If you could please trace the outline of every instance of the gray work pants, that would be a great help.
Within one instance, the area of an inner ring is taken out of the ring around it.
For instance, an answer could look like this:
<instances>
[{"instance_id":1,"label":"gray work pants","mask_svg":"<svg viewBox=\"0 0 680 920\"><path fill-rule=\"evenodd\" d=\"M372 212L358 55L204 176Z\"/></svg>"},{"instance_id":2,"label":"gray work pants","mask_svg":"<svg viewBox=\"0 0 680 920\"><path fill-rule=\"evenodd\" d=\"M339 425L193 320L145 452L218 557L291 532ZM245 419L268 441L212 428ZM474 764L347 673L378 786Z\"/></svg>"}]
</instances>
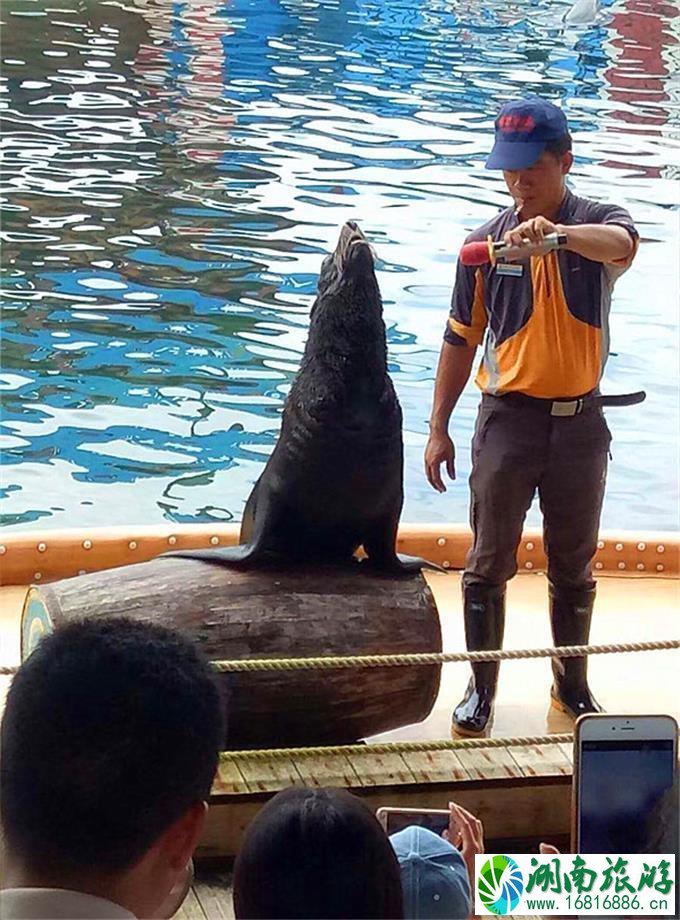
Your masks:
<instances>
[{"instance_id":1,"label":"gray work pants","mask_svg":"<svg viewBox=\"0 0 680 920\"><path fill-rule=\"evenodd\" d=\"M471 499L470 516L474 540L467 561L463 579L464 585L500 586L517 572L516 556L526 514L537 490L544 522L544 544L548 560L548 577L556 587L588 588L593 586L591 562L596 550L611 436L601 409L590 409L572 417L554 417L544 410L505 398L483 395L472 443Z\"/></svg>"}]
</instances>

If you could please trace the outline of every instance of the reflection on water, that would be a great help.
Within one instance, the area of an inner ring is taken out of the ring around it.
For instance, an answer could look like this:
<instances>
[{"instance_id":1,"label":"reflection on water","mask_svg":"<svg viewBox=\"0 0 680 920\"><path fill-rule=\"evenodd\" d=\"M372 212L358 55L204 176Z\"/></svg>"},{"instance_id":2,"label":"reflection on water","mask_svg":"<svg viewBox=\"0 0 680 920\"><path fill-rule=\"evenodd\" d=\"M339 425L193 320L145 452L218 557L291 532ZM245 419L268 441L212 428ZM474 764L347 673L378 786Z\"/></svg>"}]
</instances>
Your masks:
<instances>
[{"instance_id":1,"label":"reflection on water","mask_svg":"<svg viewBox=\"0 0 680 920\"><path fill-rule=\"evenodd\" d=\"M495 108L506 97L534 91L562 101L574 130L578 156L573 185L580 193L621 203L632 211L645 241L636 264L617 288L607 390L648 389L645 407L609 413L616 440L604 525L673 528L677 519L677 182L677 101L669 80L678 60L678 12L674 5L643 0L609 2L593 24L565 29L560 18L570 6L553 0L469 2L465 0L217 0L113 0L3 0L2 12L3 208L3 520L17 527L239 519L249 490L277 436L280 408L299 361L318 269L345 218L357 219L378 250L392 371L405 412L406 520L464 520L467 506L467 448L478 395L469 387L456 418L460 478L443 499L428 488L420 469L434 373L457 252L465 234L506 202L498 176L483 169Z\"/></svg>"}]
</instances>

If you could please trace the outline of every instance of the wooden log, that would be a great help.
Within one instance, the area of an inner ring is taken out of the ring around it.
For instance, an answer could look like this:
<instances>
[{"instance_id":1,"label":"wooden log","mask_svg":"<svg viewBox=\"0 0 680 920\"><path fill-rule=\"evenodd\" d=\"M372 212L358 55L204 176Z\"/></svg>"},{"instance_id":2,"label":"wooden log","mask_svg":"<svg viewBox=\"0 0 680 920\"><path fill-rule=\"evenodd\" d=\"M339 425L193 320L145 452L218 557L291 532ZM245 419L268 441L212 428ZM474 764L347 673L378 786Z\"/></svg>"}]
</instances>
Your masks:
<instances>
[{"instance_id":1,"label":"wooden log","mask_svg":"<svg viewBox=\"0 0 680 920\"><path fill-rule=\"evenodd\" d=\"M26 657L45 632L79 618L123 615L176 628L199 643L210 660L441 651L441 632L435 601L422 575L396 577L377 574L359 565L288 570L272 568L244 571L178 557L165 558L76 577L30 589L22 617L22 657ZM440 666L228 673L220 677L228 689L228 747L237 748L345 743L425 719L433 705L439 688Z\"/></svg>"}]
</instances>

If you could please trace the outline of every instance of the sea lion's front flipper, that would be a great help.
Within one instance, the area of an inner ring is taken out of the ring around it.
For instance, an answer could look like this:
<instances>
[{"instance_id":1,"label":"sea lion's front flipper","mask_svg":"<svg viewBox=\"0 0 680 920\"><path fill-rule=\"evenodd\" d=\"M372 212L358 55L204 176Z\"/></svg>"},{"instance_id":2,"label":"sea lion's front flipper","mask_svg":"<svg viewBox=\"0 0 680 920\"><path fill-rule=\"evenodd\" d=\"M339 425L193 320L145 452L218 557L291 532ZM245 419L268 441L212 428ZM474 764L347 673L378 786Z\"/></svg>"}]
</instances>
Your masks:
<instances>
[{"instance_id":1,"label":"sea lion's front flipper","mask_svg":"<svg viewBox=\"0 0 680 920\"><path fill-rule=\"evenodd\" d=\"M364 549L368 557L367 563L376 569L397 574L410 574L419 571L423 568L427 568L442 572L447 571L437 565L419 557L396 553L395 549L397 532L397 521L391 519L376 525L371 536L364 540Z\"/></svg>"},{"instance_id":2,"label":"sea lion's front flipper","mask_svg":"<svg viewBox=\"0 0 680 920\"><path fill-rule=\"evenodd\" d=\"M214 564L228 565L245 568L259 563L276 554L276 534L278 523L282 515L279 505L267 487L262 487L261 480L258 480L247 503L244 515L244 520L241 530L241 538L248 537L245 541L235 546L213 549L190 549L174 551L163 555L195 559Z\"/></svg>"},{"instance_id":3,"label":"sea lion's front flipper","mask_svg":"<svg viewBox=\"0 0 680 920\"><path fill-rule=\"evenodd\" d=\"M420 557L403 554L399 553L395 553L395 562L400 571L413 572L425 568L440 572L447 573L448 570L437 564L431 562Z\"/></svg>"},{"instance_id":4,"label":"sea lion's front flipper","mask_svg":"<svg viewBox=\"0 0 680 920\"><path fill-rule=\"evenodd\" d=\"M247 500L244 510L241 524L240 535L240 543L244 544L252 542L255 523L255 517L257 506L257 499L261 478L256 481Z\"/></svg>"}]
</instances>

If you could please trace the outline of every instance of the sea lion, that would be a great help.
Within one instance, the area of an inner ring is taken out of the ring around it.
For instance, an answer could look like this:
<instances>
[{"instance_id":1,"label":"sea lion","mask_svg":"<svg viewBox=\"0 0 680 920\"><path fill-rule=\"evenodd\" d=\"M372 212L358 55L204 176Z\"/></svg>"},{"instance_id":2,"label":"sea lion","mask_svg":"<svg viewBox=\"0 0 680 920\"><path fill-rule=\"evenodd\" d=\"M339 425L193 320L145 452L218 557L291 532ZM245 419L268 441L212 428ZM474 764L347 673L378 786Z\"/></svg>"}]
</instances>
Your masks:
<instances>
[{"instance_id":1,"label":"sea lion","mask_svg":"<svg viewBox=\"0 0 680 920\"><path fill-rule=\"evenodd\" d=\"M348 221L342 228L336 250L324 259L310 316L309 333L300 368L285 402L279 439L245 506L238 547L172 553L210 562L244 566L273 561L322 563L350 561L358 547L362 545L371 566L394 572L413 572L430 563L395 553L396 532L403 502L403 452L401 408L387 369L387 351L380 290L376 279L373 252L356 223Z\"/></svg>"}]
</instances>

